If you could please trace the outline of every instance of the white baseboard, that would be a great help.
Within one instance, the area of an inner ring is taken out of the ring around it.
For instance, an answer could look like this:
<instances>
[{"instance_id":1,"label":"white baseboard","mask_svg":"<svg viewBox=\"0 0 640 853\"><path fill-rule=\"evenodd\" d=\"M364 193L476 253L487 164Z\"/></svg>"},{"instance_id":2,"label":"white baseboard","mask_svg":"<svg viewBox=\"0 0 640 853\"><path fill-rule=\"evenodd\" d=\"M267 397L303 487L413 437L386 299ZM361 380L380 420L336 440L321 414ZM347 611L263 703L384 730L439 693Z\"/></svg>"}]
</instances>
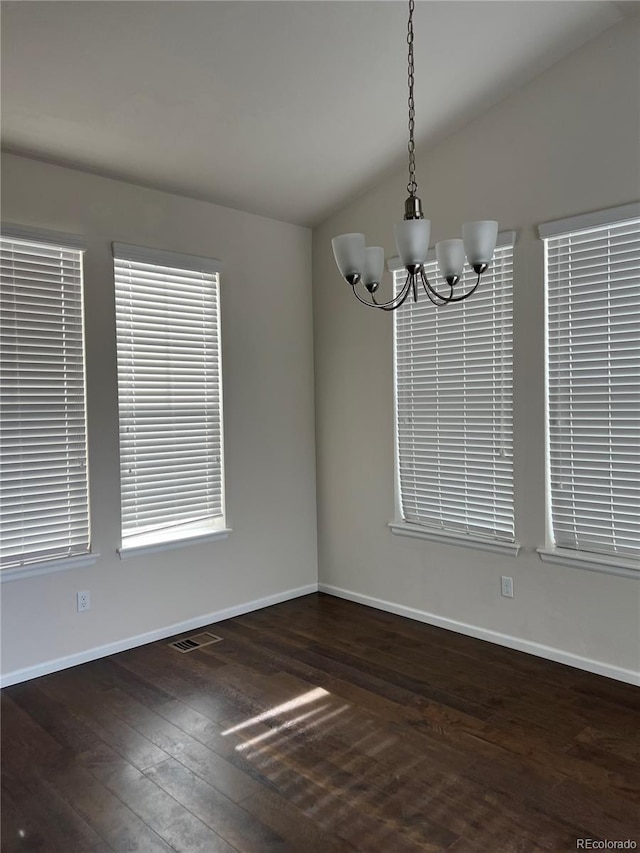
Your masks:
<instances>
[{"instance_id":1,"label":"white baseboard","mask_svg":"<svg viewBox=\"0 0 640 853\"><path fill-rule=\"evenodd\" d=\"M5 687L45 675L198 628L319 591L331 595L500 645L634 685L640 685L640 673L570 653L559 649L461 622L424 611L322 583L307 585L217 611L78 653L0 675L0 687Z\"/></svg>"},{"instance_id":2,"label":"white baseboard","mask_svg":"<svg viewBox=\"0 0 640 853\"><path fill-rule=\"evenodd\" d=\"M5 687L55 672L156 641L270 606L318 591L318 585L313 583L304 586L288 590L265 597L206 614L181 622L71 655L55 659L39 664L10 672L0 676L0 687Z\"/></svg>"},{"instance_id":3,"label":"white baseboard","mask_svg":"<svg viewBox=\"0 0 640 853\"><path fill-rule=\"evenodd\" d=\"M552 647L454 620L431 613L319 582L318 591L371 607L500 645L590 672L634 685L640 685L640 673L581 656Z\"/></svg>"}]
</instances>

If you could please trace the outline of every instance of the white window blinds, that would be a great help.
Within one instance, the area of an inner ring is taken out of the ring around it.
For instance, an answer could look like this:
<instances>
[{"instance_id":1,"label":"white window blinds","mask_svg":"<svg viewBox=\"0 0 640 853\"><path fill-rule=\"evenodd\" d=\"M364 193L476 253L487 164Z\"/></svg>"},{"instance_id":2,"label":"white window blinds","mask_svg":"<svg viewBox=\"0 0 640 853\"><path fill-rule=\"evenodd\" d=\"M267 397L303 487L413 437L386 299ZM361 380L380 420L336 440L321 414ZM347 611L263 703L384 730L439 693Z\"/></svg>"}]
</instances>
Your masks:
<instances>
[{"instance_id":1,"label":"white window blinds","mask_svg":"<svg viewBox=\"0 0 640 853\"><path fill-rule=\"evenodd\" d=\"M395 313L395 364L397 452L401 512L404 521L442 530L489 537L514 542L512 441L512 244L498 248L491 266L474 295L460 303L436 308L425 296L416 303L409 299ZM424 264L429 281L437 280L436 262ZM401 287L407 273L402 270L395 273L396 288ZM467 289L475 280L474 273L465 273L464 285Z\"/></svg>"},{"instance_id":2,"label":"white window blinds","mask_svg":"<svg viewBox=\"0 0 640 853\"><path fill-rule=\"evenodd\" d=\"M0 517L2 540L0 554L2 567L14 567L89 553L89 537L83 312L82 250L75 248L9 237L7 228L0 239L1 431L2 447Z\"/></svg>"},{"instance_id":3,"label":"white window blinds","mask_svg":"<svg viewBox=\"0 0 640 853\"><path fill-rule=\"evenodd\" d=\"M117 330L121 476L122 542L136 544L142 534L147 542L166 540L222 527L224 510L223 489L222 408L220 350L219 284L213 261L144 250L114 244Z\"/></svg>"},{"instance_id":4,"label":"white window blinds","mask_svg":"<svg viewBox=\"0 0 640 853\"><path fill-rule=\"evenodd\" d=\"M579 217L571 231L545 237L547 304L548 470L553 545L564 548L625 557L640 555L640 216L635 218L583 228Z\"/></svg>"}]
</instances>

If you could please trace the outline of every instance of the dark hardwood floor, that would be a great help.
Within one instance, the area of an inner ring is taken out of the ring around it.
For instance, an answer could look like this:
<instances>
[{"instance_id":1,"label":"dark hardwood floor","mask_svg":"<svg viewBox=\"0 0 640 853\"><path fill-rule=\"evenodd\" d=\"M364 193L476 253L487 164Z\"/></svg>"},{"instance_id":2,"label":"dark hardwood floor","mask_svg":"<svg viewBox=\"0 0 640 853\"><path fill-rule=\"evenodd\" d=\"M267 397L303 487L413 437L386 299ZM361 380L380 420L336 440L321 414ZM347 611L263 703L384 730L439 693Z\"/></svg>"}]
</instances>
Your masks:
<instances>
[{"instance_id":1,"label":"dark hardwood floor","mask_svg":"<svg viewBox=\"0 0 640 853\"><path fill-rule=\"evenodd\" d=\"M454 853L581 850L578 839L640 842L640 689L324 595L313 595L211 626L224 641L182 655L162 641L3 690L2 700L2 851L181 851L188 852L302 853L447 851Z\"/></svg>"}]
</instances>

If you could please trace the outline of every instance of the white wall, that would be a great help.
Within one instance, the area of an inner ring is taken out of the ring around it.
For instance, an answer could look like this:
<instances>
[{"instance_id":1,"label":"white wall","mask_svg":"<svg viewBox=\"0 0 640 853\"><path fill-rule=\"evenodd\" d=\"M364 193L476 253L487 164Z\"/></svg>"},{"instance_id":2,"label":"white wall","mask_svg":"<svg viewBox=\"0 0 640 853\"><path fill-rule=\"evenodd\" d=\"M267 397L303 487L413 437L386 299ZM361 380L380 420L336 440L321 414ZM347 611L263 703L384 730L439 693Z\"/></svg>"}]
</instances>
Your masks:
<instances>
[{"instance_id":1,"label":"white wall","mask_svg":"<svg viewBox=\"0 0 640 853\"><path fill-rule=\"evenodd\" d=\"M307 229L18 157L5 156L3 170L3 221L85 235L87 242L85 261L88 410L93 548L102 555L95 566L2 584L2 670L5 675L228 608L317 583L311 283L311 235ZM233 531L228 539L120 561L115 552L119 544L119 475L114 297L110 241L117 241L218 258L226 264L221 278L227 517ZM75 592L86 589L91 592L91 611L76 613Z\"/></svg>"},{"instance_id":2,"label":"white wall","mask_svg":"<svg viewBox=\"0 0 640 853\"><path fill-rule=\"evenodd\" d=\"M384 246L387 256L395 255L392 224L402 216L407 176L400 171L313 231L319 559L321 584L430 613L438 620L450 620L551 648L610 669L640 670L640 585L639 581L541 563L534 549L545 543L543 331L543 245L536 237L537 223L640 199L640 42L637 24L626 21L567 58L430 151L419 152L418 175L426 216L431 217L433 241L455 235L462 221L497 217L503 230L518 229L514 260L515 458L517 536L524 548L516 558L393 536L386 526L394 511L392 356L392 316L359 306L337 274L331 254L330 238L343 232L364 231L370 244ZM500 598L499 581L501 574L514 576L515 599Z\"/></svg>"}]
</instances>

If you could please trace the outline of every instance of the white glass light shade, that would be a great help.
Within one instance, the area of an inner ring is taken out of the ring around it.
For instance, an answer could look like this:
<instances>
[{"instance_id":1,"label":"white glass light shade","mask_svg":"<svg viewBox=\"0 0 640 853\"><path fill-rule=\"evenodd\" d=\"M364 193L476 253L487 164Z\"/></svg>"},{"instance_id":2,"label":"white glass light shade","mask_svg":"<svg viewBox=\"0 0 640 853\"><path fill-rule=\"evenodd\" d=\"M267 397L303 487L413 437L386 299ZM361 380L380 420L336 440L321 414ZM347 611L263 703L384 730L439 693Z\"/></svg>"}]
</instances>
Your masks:
<instances>
[{"instance_id":1,"label":"white glass light shade","mask_svg":"<svg viewBox=\"0 0 640 853\"><path fill-rule=\"evenodd\" d=\"M465 252L470 264L488 264L492 259L497 239L498 221L476 221L463 224L462 231Z\"/></svg>"},{"instance_id":2,"label":"white glass light shade","mask_svg":"<svg viewBox=\"0 0 640 853\"><path fill-rule=\"evenodd\" d=\"M435 247L438 266L441 274L445 279L451 277L460 277L463 271L465 258L465 251L463 240L459 239L452 239L437 242Z\"/></svg>"},{"instance_id":3,"label":"white glass light shade","mask_svg":"<svg viewBox=\"0 0 640 853\"><path fill-rule=\"evenodd\" d=\"M395 225L395 239L397 250L404 267L412 265L424 263L428 253L431 221L422 219L403 220L403 221Z\"/></svg>"},{"instance_id":4,"label":"white glass light shade","mask_svg":"<svg viewBox=\"0 0 640 853\"><path fill-rule=\"evenodd\" d=\"M384 250L380 247L366 247L365 252L365 256L364 269L362 277L363 284L380 283L382 279L384 270Z\"/></svg>"},{"instance_id":5,"label":"white glass light shade","mask_svg":"<svg viewBox=\"0 0 640 853\"><path fill-rule=\"evenodd\" d=\"M365 251L366 243L364 235L359 233L350 233L341 235L332 239L332 244L335 260L341 274L345 279L350 275L356 275L361 276L363 272L365 263Z\"/></svg>"}]
</instances>

